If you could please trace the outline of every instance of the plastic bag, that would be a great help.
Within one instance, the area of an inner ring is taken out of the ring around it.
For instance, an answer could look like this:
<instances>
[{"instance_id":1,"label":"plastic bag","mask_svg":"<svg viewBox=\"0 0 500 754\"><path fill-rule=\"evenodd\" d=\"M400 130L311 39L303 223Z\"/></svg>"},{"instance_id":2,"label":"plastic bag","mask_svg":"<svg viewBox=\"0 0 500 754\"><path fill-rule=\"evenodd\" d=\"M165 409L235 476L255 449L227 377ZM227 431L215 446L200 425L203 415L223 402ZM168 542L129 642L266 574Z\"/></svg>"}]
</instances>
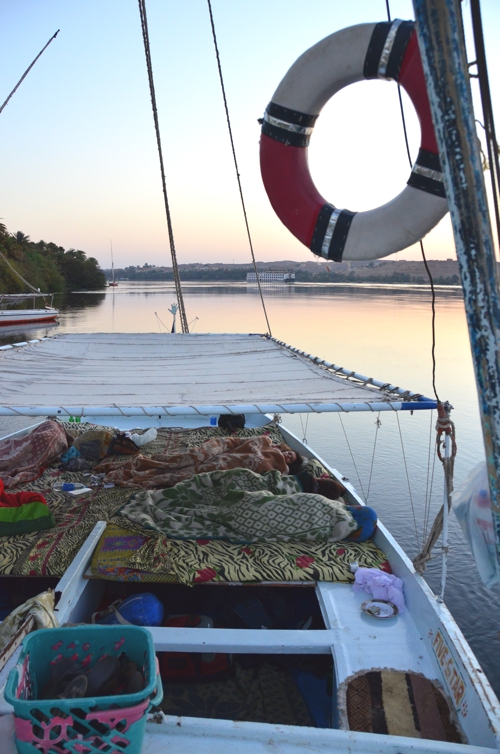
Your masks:
<instances>
[{"instance_id":1,"label":"plastic bag","mask_svg":"<svg viewBox=\"0 0 500 754\"><path fill-rule=\"evenodd\" d=\"M130 435L130 439L134 442L137 447L141 447L157 438L157 430L152 427L142 434L135 433Z\"/></svg>"},{"instance_id":2,"label":"plastic bag","mask_svg":"<svg viewBox=\"0 0 500 754\"><path fill-rule=\"evenodd\" d=\"M486 464L483 462L472 469L461 488L453 493L452 500L453 509L468 542L475 560L481 579L489 589L500 582L497 564L495 535L492 515Z\"/></svg>"},{"instance_id":3,"label":"plastic bag","mask_svg":"<svg viewBox=\"0 0 500 754\"><path fill-rule=\"evenodd\" d=\"M353 585L353 591L358 592L364 591L373 596L374 599L387 600L393 603L398 609L401 614L406 610L403 592L403 581L398 577L375 568L366 568L360 567L355 572L355 582Z\"/></svg>"}]
</instances>

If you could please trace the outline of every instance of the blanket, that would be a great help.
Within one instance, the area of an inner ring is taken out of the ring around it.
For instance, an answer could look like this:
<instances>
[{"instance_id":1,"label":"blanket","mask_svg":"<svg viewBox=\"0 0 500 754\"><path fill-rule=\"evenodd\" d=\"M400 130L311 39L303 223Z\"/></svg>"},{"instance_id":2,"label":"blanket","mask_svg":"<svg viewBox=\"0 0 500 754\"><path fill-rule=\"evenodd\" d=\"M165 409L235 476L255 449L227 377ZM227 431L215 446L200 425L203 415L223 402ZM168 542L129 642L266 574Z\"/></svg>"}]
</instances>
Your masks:
<instances>
[{"instance_id":1,"label":"blanket","mask_svg":"<svg viewBox=\"0 0 500 754\"><path fill-rule=\"evenodd\" d=\"M336 543L270 543L255 545L236 545L226 541L201 539L191 541L171 540L151 530L147 531L118 515L106 528L94 553L91 565L92 578L121 581L142 582L178 582L188 585L216 582L244 583L255 582L311 582L318 581L351 582L355 579L350 567L353 561L365 568L378 568L390 573L390 566L383 552L371 541L360 543L346 542Z\"/></svg>"},{"instance_id":2,"label":"blanket","mask_svg":"<svg viewBox=\"0 0 500 754\"><path fill-rule=\"evenodd\" d=\"M6 489L37 479L46 467L68 449L74 439L66 432L62 423L47 420L34 429L30 434L20 438L10 438L0 441L0 475Z\"/></svg>"},{"instance_id":3,"label":"blanket","mask_svg":"<svg viewBox=\"0 0 500 754\"><path fill-rule=\"evenodd\" d=\"M65 472L62 477L57 465L50 465L33 481L23 484L23 491L40 493L46 498L48 506L55 519L55 525L52 529L0 537L0 574L14 576L50 576L59 577L63 575L97 521L111 521L116 513L127 501L130 496L129 489L117 487L110 489L94 488L92 492L75 498L53 490L54 482L59 481L87 483L89 479L81 472ZM158 429L158 439L144 447L144 454L175 453L183 452L213 437L225 437L224 433L218 428L201 427L193 430L164 428ZM87 432L95 430L95 426L88 423L74 423L44 422L38 429L48 424L55 424L59 433L69 438L67 444L71 445L73 441ZM260 429L244 429L236 431L238 437L253 437L267 433L275 443L283 442L283 437L277 427L273 425ZM120 456L116 461L126 462L127 456ZM127 519L118 517L121 522Z\"/></svg>"},{"instance_id":4,"label":"blanket","mask_svg":"<svg viewBox=\"0 0 500 754\"><path fill-rule=\"evenodd\" d=\"M274 470L261 475L247 469L233 469L199 474L170 488L156 491L147 490L136 493L121 511L122 515L147 528L154 529L174 539L221 539L235 543L292 542L335 542L345 538L357 529L357 524L343 503L329 500L317 494L304 493L298 479L293 476L284 476Z\"/></svg>"},{"instance_id":5,"label":"blanket","mask_svg":"<svg viewBox=\"0 0 500 754\"><path fill-rule=\"evenodd\" d=\"M0 478L0 537L26 533L51 528L55 523L53 516L46 503L45 499L41 493L23 491L9 494L4 491L4 483Z\"/></svg>"},{"instance_id":6,"label":"blanket","mask_svg":"<svg viewBox=\"0 0 500 754\"><path fill-rule=\"evenodd\" d=\"M147 457L142 454L138 454L124 463L113 459L103 461L95 470L96 473L105 473L104 482L121 486L154 488L163 487L170 487L195 475L206 472L239 468L245 468L261 474L273 469L288 474L288 468L281 450L273 444L270 436L261 436L250 438L230 437L215 437L207 440L199 446L180 453L157 454Z\"/></svg>"}]
</instances>

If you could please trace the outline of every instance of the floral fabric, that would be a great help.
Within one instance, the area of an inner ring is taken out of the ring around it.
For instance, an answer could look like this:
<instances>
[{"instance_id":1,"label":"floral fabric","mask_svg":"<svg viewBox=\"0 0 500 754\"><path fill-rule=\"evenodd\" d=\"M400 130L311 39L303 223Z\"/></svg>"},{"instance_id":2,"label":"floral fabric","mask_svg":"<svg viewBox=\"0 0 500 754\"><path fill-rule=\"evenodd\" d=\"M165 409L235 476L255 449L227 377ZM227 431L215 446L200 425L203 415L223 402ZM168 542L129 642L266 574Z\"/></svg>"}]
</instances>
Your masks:
<instances>
[{"instance_id":1,"label":"floral fabric","mask_svg":"<svg viewBox=\"0 0 500 754\"><path fill-rule=\"evenodd\" d=\"M46 467L68 449L74 440L65 430L62 424L51 420L47 420L34 429L30 434L20 438L10 438L0 441L0 475L6 489L37 479Z\"/></svg>"}]
</instances>

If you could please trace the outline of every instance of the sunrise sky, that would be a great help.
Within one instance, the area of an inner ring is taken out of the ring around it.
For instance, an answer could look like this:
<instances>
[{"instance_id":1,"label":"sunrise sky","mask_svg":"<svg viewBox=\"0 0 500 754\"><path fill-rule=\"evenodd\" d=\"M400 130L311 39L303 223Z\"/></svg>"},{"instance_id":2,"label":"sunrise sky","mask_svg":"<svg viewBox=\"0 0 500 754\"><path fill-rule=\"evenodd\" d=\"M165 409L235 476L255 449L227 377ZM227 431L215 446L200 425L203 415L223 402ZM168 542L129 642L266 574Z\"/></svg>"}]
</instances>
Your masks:
<instances>
[{"instance_id":1,"label":"sunrise sky","mask_svg":"<svg viewBox=\"0 0 500 754\"><path fill-rule=\"evenodd\" d=\"M57 29L61 30L0 115L1 180L0 185L0 218L11 232L21 230L35 241L42 239L95 256L103 267L110 267L110 239L113 243L115 266L171 263L137 1L129 0L5 0L0 5L0 102L4 101L29 64ZM249 262L250 257L231 155L206 0L147 0L150 38L169 196L179 262ZM329 33L357 23L387 20L385 0L255 0L211 0L241 176L257 261L308 260L315 258L281 224L271 208L261 182L258 159L259 127L257 122L284 74L300 54ZM312 175L320 192L333 204L353 210L371 209L391 199L403 188L409 173L395 84L376 81L358 84L340 92L323 110L309 149ZM483 0L482 8L493 100L500 109L499 47L500 1ZM424 241L429 259L456 257L448 218ZM416 157L420 131L410 104L406 108L412 153ZM390 0L392 18L413 18L412 4L409 0ZM414 248L399 254L400 259L419 259L420 251Z\"/></svg>"}]
</instances>

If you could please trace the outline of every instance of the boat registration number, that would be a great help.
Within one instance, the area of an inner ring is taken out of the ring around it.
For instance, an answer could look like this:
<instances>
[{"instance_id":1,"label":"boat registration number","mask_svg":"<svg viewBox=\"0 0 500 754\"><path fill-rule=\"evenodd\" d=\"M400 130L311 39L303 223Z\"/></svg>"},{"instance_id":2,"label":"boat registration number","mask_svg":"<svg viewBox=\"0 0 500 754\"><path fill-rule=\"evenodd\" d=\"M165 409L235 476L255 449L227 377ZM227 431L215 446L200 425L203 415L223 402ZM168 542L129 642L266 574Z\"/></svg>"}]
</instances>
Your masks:
<instances>
[{"instance_id":1,"label":"boat registration number","mask_svg":"<svg viewBox=\"0 0 500 754\"><path fill-rule=\"evenodd\" d=\"M457 708L460 707L461 702L465 694L466 686L450 650L439 628L435 635L431 646L442 669L443 676L450 691Z\"/></svg>"}]
</instances>

